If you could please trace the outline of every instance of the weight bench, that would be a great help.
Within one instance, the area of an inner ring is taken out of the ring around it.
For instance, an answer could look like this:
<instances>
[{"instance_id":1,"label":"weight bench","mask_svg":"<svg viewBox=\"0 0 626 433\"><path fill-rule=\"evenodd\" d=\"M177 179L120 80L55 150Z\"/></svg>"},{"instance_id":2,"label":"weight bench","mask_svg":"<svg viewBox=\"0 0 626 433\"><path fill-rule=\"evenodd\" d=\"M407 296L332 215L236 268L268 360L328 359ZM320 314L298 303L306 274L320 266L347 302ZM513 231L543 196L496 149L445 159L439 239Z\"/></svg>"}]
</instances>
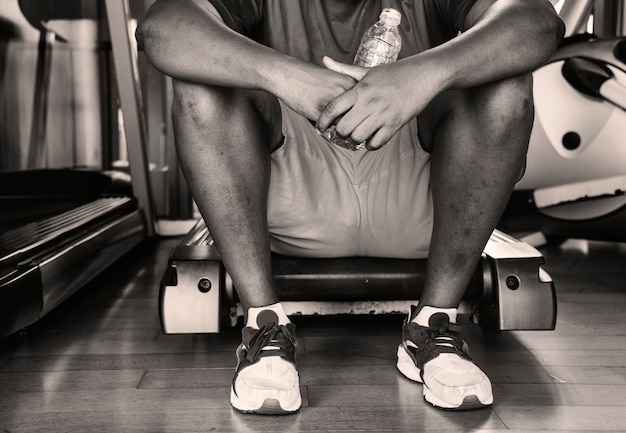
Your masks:
<instances>
[{"instance_id":1,"label":"weight bench","mask_svg":"<svg viewBox=\"0 0 626 433\"><path fill-rule=\"evenodd\" d=\"M417 303L425 277L426 259L399 259L359 257L320 259L295 257L273 254L272 263L277 291L288 315L385 314L409 312L409 305ZM488 332L507 330L554 330L556 322L556 295L552 279L542 267L545 258L533 247L497 230L492 234L465 294L460 310L469 314L473 321ZM161 283L159 306L162 329L165 334L216 333L228 326L235 326L243 311L238 301L233 283L222 263L203 220L201 218L172 251Z\"/></svg>"}]
</instances>

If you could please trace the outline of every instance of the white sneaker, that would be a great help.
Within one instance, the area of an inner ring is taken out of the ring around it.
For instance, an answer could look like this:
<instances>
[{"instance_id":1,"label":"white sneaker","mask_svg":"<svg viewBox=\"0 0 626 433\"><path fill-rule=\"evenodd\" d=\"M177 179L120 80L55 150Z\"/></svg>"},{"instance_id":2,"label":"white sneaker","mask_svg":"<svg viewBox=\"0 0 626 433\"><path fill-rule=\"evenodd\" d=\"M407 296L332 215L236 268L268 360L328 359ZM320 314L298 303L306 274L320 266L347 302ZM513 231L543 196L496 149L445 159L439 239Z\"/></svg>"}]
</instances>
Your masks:
<instances>
[{"instance_id":1,"label":"white sneaker","mask_svg":"<svg viewBox=\"0 0 626 433\"><path fill-rule=\"evenodd\" d=\"M431 316L428 328L412 322L405 323L403 327L403 342L398 348L398 357L397 368L408 378L423 384L423 394L426 401L437 407L456 410L472 409L491 405L493 401L491 382L482 370L470 358L467 344L460 338L458 325L450 323L448 315L444 313L436 313Z\"/></svg>"},{"instance_id":2,"label":"white sneaker","mask_svg":"<svg viewBox=\"0 0 626 433\"><path fill-rule=\"evenodd\" d=\"M267 414L288 414L298 411L301 405L301 398L299 386L299 378L296 366L296 344L295 325L290 323L286 325L277 325L274 321L264 324L258 329L246 326L242 331L242 342L237 351L238 364L231 389L230 401L232 406L237 410L248 413Z\"/></svg>"}]
</instances>

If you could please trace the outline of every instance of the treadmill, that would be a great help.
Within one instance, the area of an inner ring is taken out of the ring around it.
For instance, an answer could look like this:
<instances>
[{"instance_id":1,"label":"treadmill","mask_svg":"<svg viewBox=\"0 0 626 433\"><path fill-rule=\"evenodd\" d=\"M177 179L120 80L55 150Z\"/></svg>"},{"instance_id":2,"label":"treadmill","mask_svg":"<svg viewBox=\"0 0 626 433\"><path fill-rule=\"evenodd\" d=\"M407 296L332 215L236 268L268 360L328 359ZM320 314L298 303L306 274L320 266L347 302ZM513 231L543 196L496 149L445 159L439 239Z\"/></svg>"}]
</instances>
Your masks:
<instances>
[{"instance_id":1,"label":"treadmill","mask_svg":"<svg viewBox=\"0 0 626 433\"><path fill-rule=\"evenodd\" d=\"M272 268L277 291L288 315L330 315L403 314L420 299L426 271L426 259L398 259L371 257L313 258L286 256L272 253ZM556 325L557 307L556 291L552 278L543 268L544 258L540 252L530 245L496 229L490 237L465 293L460 309L487 333L514 330L554 330ZM162 331L166 334L192 334L215 333L236 325L244 313L231 278L223 264L204 221L200 218L196 224L171 252L161 283L159 301L159 310Z\"/></svg>"},{"instance_id":2,"label":"treadmill","mask_svg":"<svg viewBox=\"0 0 626 433\"><path fill-rule=\"evenodd\" d=\"M33 169L16 172L0 173L0 338L11 335L38 321L93 278L145 239L155 234L154 208L145 145L146 127L142 109L136 59L130 38L128 3L124 0L105 0L117 83L127 139L130 174L114 171L106 172L75 169ZM29 160L29 167L40 167L39 157L43 154L47 96L49 86L51 46L54 36L41 16L30 17L25 13L30 22L40 30ZM48 1L43 9L37 2L19 1L23 11L54 11L53 1Z\"/></svg>"},{"instance_id":3,"label":"treadmill","mask_svg":"<svg viewBox=\"0 0 626 433\"><path fill-rule=\"evenodd\" d=\"M40 170L0 174L0 337L8 336L35 322L48 313L103 270L146 238L146 221L136 199L123 191L123 183L113 174L68 169L64 170Z\"/></svg>"}]
</instances>

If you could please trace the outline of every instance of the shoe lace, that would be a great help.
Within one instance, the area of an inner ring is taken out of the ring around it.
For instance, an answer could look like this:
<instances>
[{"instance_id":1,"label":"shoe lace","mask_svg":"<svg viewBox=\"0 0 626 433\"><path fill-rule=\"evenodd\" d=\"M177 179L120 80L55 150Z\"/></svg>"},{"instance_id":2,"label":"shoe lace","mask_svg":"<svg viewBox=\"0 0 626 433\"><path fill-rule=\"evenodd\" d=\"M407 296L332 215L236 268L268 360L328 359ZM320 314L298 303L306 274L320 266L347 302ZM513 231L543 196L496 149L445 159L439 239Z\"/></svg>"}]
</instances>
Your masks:
<instances>
[{"instance_id":1,"label":"shoe lace","mask_svg":"<svg viewBox=\"0 0 626 433\"><path fill-rule=\"evenodd\" d=\"M424 327L411 323L408 330L409 334L409 340L413 342L422 342L414 346L409 344L408 349L412 351L420 361L420 365L424 365L429 361L444 353L450 353L455 354L467 360L471 360L468 351L467 346L460 336L460 326L450 323L446 323L439 326Z\"/></svg>"},{"instance_id":2,"label":"shoe lace","mask_svg":"<svg viewBox=\"0 0 626 433\"><path fill-rule=\"evenodd\" d=\"M293 339L287 327L278 325L273 323L263 325L250 341L247 357L253 362L263 357L272 356L278 356L288 360L292 358L295 351Z\"/></svg>"},{"instance_id":3,"label":"shoe lace","mask_svg":"<svg viewBox=\"0 0 626 433\"><path fill-rule=\"evenodd\" d=\"M454 329L459 327L453 324L449 324L446 326L442 326L425 330L429 337L425 343L425 350L428 352L434 352L438 354L443 353L454 353L460 356L467 358L466 346L464 342L461 338L458 330Z\"/></svg>"}]
</instances>

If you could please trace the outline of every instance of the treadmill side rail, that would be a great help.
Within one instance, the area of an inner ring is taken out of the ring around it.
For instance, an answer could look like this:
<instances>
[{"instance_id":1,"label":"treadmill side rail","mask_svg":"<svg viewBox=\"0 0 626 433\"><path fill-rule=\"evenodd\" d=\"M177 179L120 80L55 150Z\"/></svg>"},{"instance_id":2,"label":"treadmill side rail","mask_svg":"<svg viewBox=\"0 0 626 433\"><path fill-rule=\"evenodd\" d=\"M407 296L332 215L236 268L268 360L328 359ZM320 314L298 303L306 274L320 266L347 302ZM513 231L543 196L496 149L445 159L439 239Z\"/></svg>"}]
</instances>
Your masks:
<instances>
[{"instance_id":1,"label":"treadmill side rail","mask_svg":"<svg viewBox=\"0 0 626 433\"><path fill-rule=\"evenodd\" d=\"M41 318L50 312L80 288L84 286L101 272L145 239L144 216L142 210L135 210L130 213L120 216L104 225L95 227L70 243L61 246L51 254L38 258L33 259L31 263L36 263L40 269L43 300ZM73 276L68 280L68 270Z\"/></svg>"},{"instance_id":2,"label":"treadmill side rail","mask_svg":"<svg viewBox=\"0 0 626 433\"><path fill-rule=\"evenodd\" d=\"M10 335L38 321L110 265L145 239L145 219L142 211L131 205L135 202L119 199L106 199L106 207L96 209L96 214L79 215L74 219L69 219L66 226L61 219L43 237L37 238L34 246L27 244L18 252L21 259L16 265L6 260L0 270L0 338ZM47 226L45 219L25 227ZM20 229L7 234L16 234L21 237Z\"/></svg>"},{"instance_id":3,"label":"treadmill side rail","mask_svg":"<svg viewBox=\"0 0 626 433\"><path fill-rule=\"evenodd\" d=\"M25 327L33 323L39 319L43 303L40 287L40 281L41 275L38 266L28 266L16 271L0 276L0 297L2 301L0 304L0 338L8 336L16 331Z\"/></svg>"},{"instance_id":4,"label":"treadmill side rail","mask_svg":"<svg viewBox=\"0 0 626 433\"><path fill-rule=\"evenodd\" d=\"M219 260L206 260L182 261L170 261L160 292L159 305L162 330L166 334L209 333L218 333L221 328L220 324L224 290L223 277L224 271Z\"/></svg>"},{"instance_id":5,"label":"treadmill side rail","mask_svg":"<svg viewBox=\"0 0 626 433\"><path fill-rule=\"evenodd\" d=\"M487 329L504 330L554 330L556 325L557 308L555 287L550 276L541 266L545 261L540 252L530 245L496 230L491 239L497 238L498 242L489 241L483 253L484 293L479 312L480 325Z\"/></svg>"}]
</instances>

